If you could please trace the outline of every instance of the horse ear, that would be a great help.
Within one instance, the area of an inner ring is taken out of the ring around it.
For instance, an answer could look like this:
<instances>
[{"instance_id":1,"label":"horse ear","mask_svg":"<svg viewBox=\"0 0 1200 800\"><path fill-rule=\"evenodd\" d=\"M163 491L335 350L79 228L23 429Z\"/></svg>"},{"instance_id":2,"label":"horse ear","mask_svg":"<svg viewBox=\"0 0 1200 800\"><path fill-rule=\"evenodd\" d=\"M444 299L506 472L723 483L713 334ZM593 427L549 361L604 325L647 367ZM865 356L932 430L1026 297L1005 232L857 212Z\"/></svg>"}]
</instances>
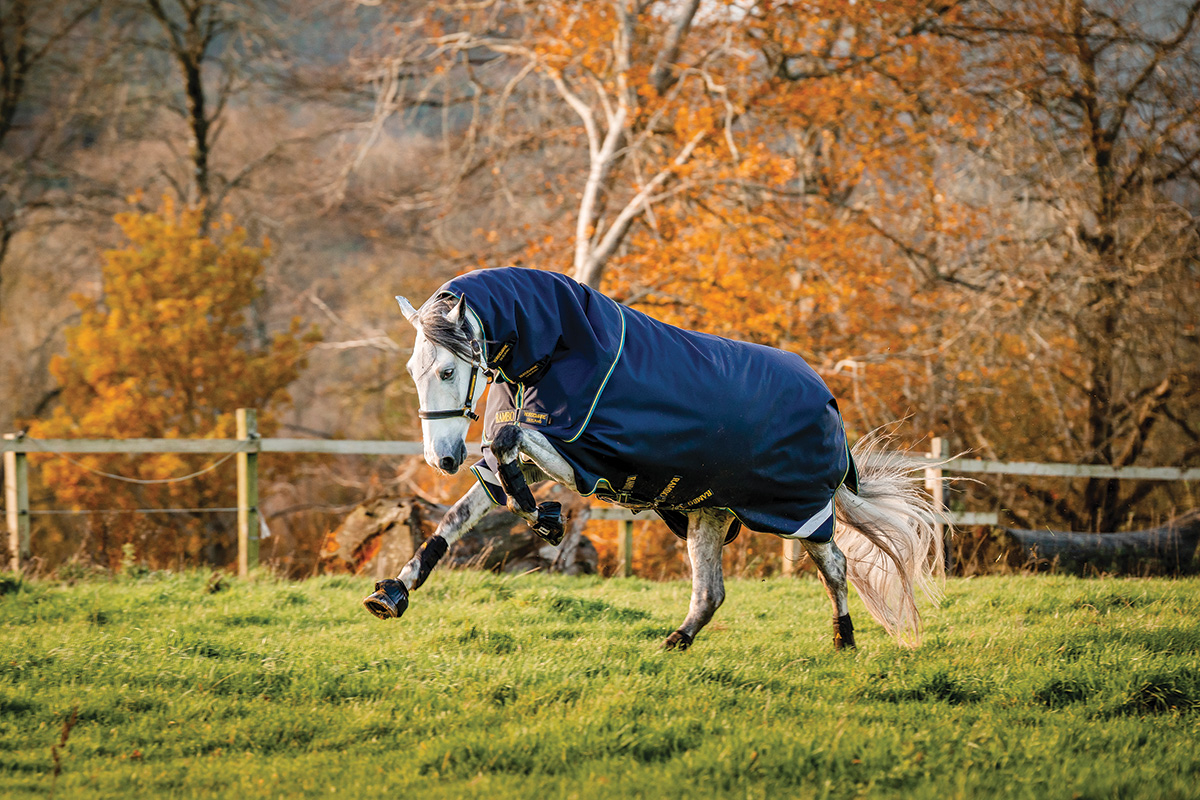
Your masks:
<instances>
[{"instance_id":1,"label":"horse ear","mask_svg":"<svg viewBox=\"0 0 1200 800\"><path fill-rule=\"evenodd\" d=\"M405 297L401 296L395 296L396 299L405 318L413 325L417 327L417 311Z\"/></svg>"},{"instance_id":2,"label":"horse ear","mask_svg":"<svg viewBox=\"0 0 1200 800\"><path fill-rule=\"evenodd\" d=\"M456 326L459 324L464 317L465 305L465 295L459 297L458 301L446 316L447 321Z\"/></svg>"}]
</instances>

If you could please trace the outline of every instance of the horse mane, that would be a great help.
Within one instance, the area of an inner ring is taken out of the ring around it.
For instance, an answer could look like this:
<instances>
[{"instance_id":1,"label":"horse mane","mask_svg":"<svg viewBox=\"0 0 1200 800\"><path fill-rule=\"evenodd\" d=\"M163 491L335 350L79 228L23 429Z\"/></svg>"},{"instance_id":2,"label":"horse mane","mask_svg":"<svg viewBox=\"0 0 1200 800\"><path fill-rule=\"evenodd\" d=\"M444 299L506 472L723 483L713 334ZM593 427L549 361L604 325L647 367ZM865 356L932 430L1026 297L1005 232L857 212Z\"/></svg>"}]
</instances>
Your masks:
<instances>
[{"instance_id":1,"label":"horse mane","mask_svg":"<svg viewBox=\"0 0 1200 800\"><path fill-rule=\"evenodd\" d=\"M418 323L427 340L435 345L449 350L458 356L469 361L474 360L472 343L474 338L465 316L456 323L449 322L447 316L457 302L457 298L450 295L441 295L426 302L418 311Z\"/></svg>"}]
</instances>

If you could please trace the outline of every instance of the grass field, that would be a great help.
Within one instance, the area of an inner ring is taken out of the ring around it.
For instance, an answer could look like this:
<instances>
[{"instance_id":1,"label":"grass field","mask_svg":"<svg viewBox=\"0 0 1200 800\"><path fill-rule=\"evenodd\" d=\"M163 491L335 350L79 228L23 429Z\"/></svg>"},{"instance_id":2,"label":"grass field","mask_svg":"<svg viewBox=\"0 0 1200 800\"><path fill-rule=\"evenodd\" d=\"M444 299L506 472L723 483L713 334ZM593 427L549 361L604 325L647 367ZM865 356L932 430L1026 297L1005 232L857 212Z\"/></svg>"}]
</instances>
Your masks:
<instances>
[{"instance_id":1,"label":"grass field","mask_svg":"<svg viewBox=\"0 0 1200 800\"><path fill-rule=\"evenodd\" d=\"M687 653L663 653L658 646L685 614L688 584L449 572L434 575L401 621L380 622L357 605L370 582L338 576L288 584L263 577L208 594L205 574L160 574L66 585L46 582L0 585L0 796L206 796L489 797L1037 797L1200 797L1200 581L999 577L950 581L945 604L927 616L926 642L914 652L892 644L852 598L860 649L835 654L825 593L814 580L733 581L716 621Z\"/></svg>"}]
</instances>

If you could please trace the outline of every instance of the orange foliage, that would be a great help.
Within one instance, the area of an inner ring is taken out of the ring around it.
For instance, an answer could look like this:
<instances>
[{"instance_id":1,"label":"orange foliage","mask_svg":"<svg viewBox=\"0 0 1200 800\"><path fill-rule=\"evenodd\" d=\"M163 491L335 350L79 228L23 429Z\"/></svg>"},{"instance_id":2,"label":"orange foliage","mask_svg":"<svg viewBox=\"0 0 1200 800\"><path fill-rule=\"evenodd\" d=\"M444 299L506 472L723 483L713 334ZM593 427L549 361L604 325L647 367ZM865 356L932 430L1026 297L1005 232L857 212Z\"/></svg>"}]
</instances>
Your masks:
<instances>
[{"instance_id":1,"label":"orange foliage","mask_svg":"<svg viewBox=\"0 0 1200 800\"><path fill-rule=\"evenodd\" d=\"M124 248L105 252L101 298L75 297L80 309L80 323L68 330L66 354L54 358L50 368L61 387L61 402L48 419L32 421L28 434L40 438L233 438L236 434L235 412L238 407L258 408L260 431L268 435L275 427L274 411L289 403L287 389L304 367L307 352L319 337L315 329L302 334L298 318L266 344L255 343L247 310L261 293L258 283L270 246L248 247L245 232L226 220L219 230L202 232L199 208L176 209L168 198L159 213L118 215L116 219L129 243ZM40 473L61 503L84 509L131 509L186 504L190 506L231 505L230 469L185 482L142 485L117 482L97 476L91 470L111 472L144 481L171 478L194 471L216 457L162 454L135 456L86 455L68 460L49 456Z\"/></svg>"},{"instance_id":2,"label":"orange foliage","mask_svg":"<svg viewBox=\"0 0 1200 800\"><path fill-rule=\"evenodd\" d=\"M673 324L798 351L824 375L839 396L853 436L910 414L929 382L929 358L955 330L951 309L962 303L962 293L911 265L912 251L927 251L953 263L961 233L977 223L977 210L947 200L938 189L938 150L949 137L969 144L986 125L986 113L964 89L963 45L924 31L934 12L924 1L875 4L821 0L811 3L710 4L696 16L676 63L686 65L666 92L655 88L651 69L673 13L634 15L630 61L623 63L616 3L541 3L537 14L525 17L520 44L535 51L537 68L563 77L603 126L619 101L631 107L626 156L612 162L605 194L610 216L652 176L669 169L671 177L605 267L602 287L611 295ZM564 254L578 248L577 218L562 214L541 227L511 232L527 241L520 264L565 271ZM658 536L638 542L634 563L641 574L675 574L683 568L672 538L657 525ZM545 181L548 205L562 206L581 196L584 173L566 173ZM775 552L779 544L749 536L726 553L731 569L754 573L760 544ZM930 412L903 432L914 446L940 423ZM543 140L583 141L576 131L543 130ZM598 242L608 221L601 216L585 235ZM606 533L598 544L607 565L614 549ZM697 136L701 142L682 164L677 158Z\"/></svg>"},{"instance_id":3,"label":"orange foliage","mask_svg":"<svg viewBox=\"0 0 1200 800\"><path fill-rule=\"evenodd\" d=\"M1187 364L1168 346L1163 369L1146 369L1147 358L1109 369L1124 353L1086 343L1088 319L1105 317L1116 331L1131 312L1103 295L1138 279L1117 273L1103 279L1120 236L1095 236L1091 219L1107 206L1089 199L1086 187L1098 184L1085 156L1039 178L1063 154L1088 153L1064 121L1035 107L1072 107L1092 90L1069 85L1080 73L1045 56L1074 63L1082 38L1069 30L1087 21L1100 41L1109 34L1106 22L1062 18L1065 9L1026 4L997 9L909 0L878 4L839 0L704 3L679 35L688 4L548 1L535 6L485 4L443 29L463 44L446 61L491 49L492 93L505 125L494 125L462 151L521 152L532 140L547 169L511 176L499 195L521 180L537 201L512 229L481 231L480 265L492 265L495 252L522 265L567 272L670 323L793 350L811 362L838 395L852 438L900 418L900 445L919 447L927 436L953 434L952 447L999 459L1102 460L1119 436L1088 445L1077 431L1134 428L1127 455L1141 452L1129 406L1176 391ZM1145 386L1132 384L1097 418L1097 389L1146 371ZM509 98L527 74L536 88L526 90L529 114L505 113ZM1182 97L1163 95L1162 111L1180 114L1170 128L1190 131L1195 117L1173 110ZM982 31L1030 32L977 47ZM1186 237L1166 231L1161 249L1183 252ZM530 164L497 154L493 173ZM1153 145L1124 165L1162 158ZM1062 319L1066 307L1086 309L1081 322ZM1100 146L1090 161L1099 166L1109 151ZM1152 206L1126 218L1159 216ZM1159 329L1150 309L1144 331ZM1101 115L1120 121L1126 107ZM1021 118L1021 102L1036 106Z\"/></svg>"},{"instance_id":4,"label":"orange foliage","mask_svg":"<svg viewBox=\"0 0 1200 800\"><path fill-rule=\"evenodd\" d=\"M913 397L887 390L908 381L923 382L927 364L911 353L935 351L948 332L930 322L961 302L960 293L913 267L902 248L933 251L951 262L962 231L977 223L977 210L947 200L937 191L937 149L951 136L969 143L986 124L985 111L964 91L963 45L925 32L932 10L922 2L872 4L827 0L798 7L792 3L756 3L752 10L717 3L698 14L677 63L696 66L661 96L651 84L650 64L662 39L662 20L651 14L636 17L631 63L623 70L614 43L618 23L613 4L544 3L521 40L535 45L545 62L582 85L598 81L609 97L621 97L625 84L637 103L629 131L630 155L614 165L610 204L665 167L673 172L669 187L630 232L603 274L605 291L673 324L794 350L805 357L847 396L851 387L836 369L842 361L872 361L856 396L876 398L869 413L848 396L842 407L859 432L911 412ZM549 227L529 231L522 264L560 270L573 245L575 219L556 216ZM558 204L571 201L570 185L547 186ZM673 162L689 140L703 139L686 163ZM598 120L610 112L596 107Z\"/></svg>"}]
</instances>

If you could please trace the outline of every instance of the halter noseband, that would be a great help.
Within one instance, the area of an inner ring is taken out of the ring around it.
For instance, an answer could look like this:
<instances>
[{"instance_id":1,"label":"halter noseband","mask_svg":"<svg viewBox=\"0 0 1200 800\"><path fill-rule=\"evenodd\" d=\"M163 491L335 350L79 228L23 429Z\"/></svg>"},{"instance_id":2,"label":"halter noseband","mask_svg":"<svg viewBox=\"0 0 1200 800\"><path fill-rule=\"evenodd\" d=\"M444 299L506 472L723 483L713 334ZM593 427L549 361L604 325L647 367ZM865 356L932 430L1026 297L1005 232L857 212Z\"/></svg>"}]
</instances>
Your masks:
<instances>
[{"instance_id":1,"label":"halter noseband","mask_svg":"<svg viewBox=\"0 0 1200 800\"><path fill-rule=\"evenodd\" d=\"M462 407L457 409L431 411L423 409L418 409L419 418L430 420L445 419L459 417L466 417L472 420L478 420L480 416L472 410L472 403L479 373L482 371L487 379L491 381L491 373L485 367L481 367L482 356L478 342L471 340L473 355L468 390Z\"/></svg>"}]
</instances>

